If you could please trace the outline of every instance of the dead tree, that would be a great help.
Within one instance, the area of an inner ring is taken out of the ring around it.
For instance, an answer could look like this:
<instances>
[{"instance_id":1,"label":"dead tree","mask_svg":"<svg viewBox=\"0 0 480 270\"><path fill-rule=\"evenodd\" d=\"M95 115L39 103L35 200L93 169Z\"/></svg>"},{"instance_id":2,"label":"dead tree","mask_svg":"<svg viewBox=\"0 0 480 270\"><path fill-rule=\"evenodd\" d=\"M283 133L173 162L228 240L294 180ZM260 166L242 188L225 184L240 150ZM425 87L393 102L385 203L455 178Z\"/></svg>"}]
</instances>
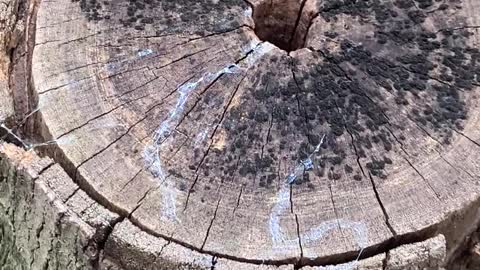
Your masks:
<instances>
[{"instance_id":1,"label":"dead tree","mask_svg":"<svg viewBox=\"0 0 480 270\"><path fill-rule=\"evenodd\" d=\"M143 0L129 1L71 0L0 0L0 138L24 149L5 143L0 146L1 251L0 261L8 269L312 269L333 264L340 269L435 269L454 266L471 234L477 230L480 187L480 118L478 110L480 1L473 0L321 0Z\"/></svg>"}]
</instances>

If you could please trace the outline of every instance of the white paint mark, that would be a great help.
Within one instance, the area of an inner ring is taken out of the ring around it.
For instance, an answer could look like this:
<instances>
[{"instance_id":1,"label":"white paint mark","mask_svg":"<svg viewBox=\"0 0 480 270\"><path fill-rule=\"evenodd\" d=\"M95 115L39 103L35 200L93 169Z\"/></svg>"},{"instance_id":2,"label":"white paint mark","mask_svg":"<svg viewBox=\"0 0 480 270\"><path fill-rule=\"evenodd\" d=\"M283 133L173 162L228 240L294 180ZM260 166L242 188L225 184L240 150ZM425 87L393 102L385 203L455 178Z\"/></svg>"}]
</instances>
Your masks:
<instances>
[{"instance_id":1,"label":"white paint mark","mask_svg":"<svg viewBox=\"0 0 480 270\"><path fill-rule=\"evenodd\" d=\"M127 56L127 54L116 55L115 59L112 60L105 64L105 66L108 72L112 72L114 74L121 68L123 67L130 62L137 60L137 59L145 57L154 53L152 49L140 49L136 54L132 55L130 52Z\"/></svg>"},{"instance_id":2,"label":"white paint mark","mask_svg":"<svg viewBox=\"0 0 480 270\"><path fill-rule=\"evenodd\" d=\"M28 144L23 141L23 139L22 139L10 129L2 123L0 124L0 128L4 129L6 133L7 132L10 135L16 140L20 143L26 148L28 148Z\"/></svg>"},{"instance_id":3,"label":"white paint mark","mask_svg":"<svg viewBox=\"0 0 480 270\"><path fill-rule=\"evenodd\" d=\"M224 74L229 74L236 73L241 69L235 64L230 64L215 73L207 73L196 81L186 83L178 88L179 97L178 98L174 108L169 113L167 119L162 122L154 134L153 142L145 147L143 155L147 167L149 167L154 176L160 179L167 188L162 189L162 195L164 199L164 202L162 211L164 216L170 220L177 220L176 211L176 197L177 195L175 187L168 187L169 183L166 179L161 158L161 145L171 134L171 130L180 120L186 104L191 93L202 83L209 83L215 80ZM207 137L208 129L198 135L197 138L198 142L199 142Z\"/></svg>"},{"instance_id":4,"label":"white paint mark","mask_svg":"<svg viewBox=\"0 0 480 270\"><path fill-rule=\"evenodd\" d=\"M304 243L311 243L316 241L324 237L329 231L333 230L338 227L344 230L353 230L357 245L361 248L365 248L368 243L368 237L367 228L364 223L360 222L356 222L348 221L341 219L328 221L322 223L317 227L312 229L301 238Z\"/></svg>"},{"instance_id":5,"label":"white paint mark","mask_svg":"<svg viewBox=\"0 0 480 270\"><path fill-rule=\"evenodd\" d=\"M132 60L128 58L132 58L131 57L123 56L116 56L119 57L123 57L120 59L114 60L106 64L107 71L110 72L115 72L122 67L122 65L127 63ZM134 58L136 58L135 56ZM138 57L138 54L137 55Z\"/></svg>"},{"instance_id":6,"label":"white paint mark","mask_svg":"<svg viewBox=\"0 0 480 270\"><path fill-rule=\"evenodd\" d=\"M147 163L147 166L151 166L151 170L155 176L160 177L161 180L164 180L164 175L160 159L160 146L166 138L170 136L172 127L180 120L180 115L183 113L185 105L192 91L196 89L198 85L204 82L209 83L224 74L236 73L239 68L236 64L231 64L215 73L207 73L196 81L187 83L179 87L178 91L179 95L176 105L170 112L166 120L161 123L159 127L155 132L153 143L147 146L144 151L144 158Z\"/></svg>"},{"instance_id":7,"label":"white paint mark","mask_svg":"<svg viewBox=\"0 0 480 270\"><path fill-rule=\"evenodd\" d=\"M8 133L7 134L11 136L20 143L21 143L23 147L27 150L31 150L38 147L52 145L52 144L63 145L72 144L73 141L70 139L65 138L67 137L63 137L59 139L49 141L40 143L30 143L26 141L25 141L16 134L15 133L12 129L10 129L2 123L1 122L0 127L0 128L4 130Z\"/></svg>"},{"instance_id":8,"label":"white paint mark","mask_svg":"<svg viewBox=\"0 0 480 270\"><path fill-rule=\"evenodd\" d=\"M270 215L269 223L269 227L273 244L273 249L279 252L285 252L285 251L298 248L299 237L287 239L282 229L280 222L280 217L285 210L289 207L290 199L290 185L294 183L299 176L303 175L304 171L312 169L314 165L312 160L312 156L320 151L321 146L325 138L324 134L321 140L312 153L304 160L299 163L291 173L287 176L287 180L277 195L277 200ZM356 266L361 254L368 243L368 232L367 228L363 222L355 222L339 219L326 221L311 229L307 232L300 236L304 245L315 242L324 238L331 231L338 228L345 230L351 230L360 249L360 251L355 261L339 265L322 267L316 268L324 270L350 270Z\"/></svg>"},{"instance_id":9,"label":"white paint mark","mask_svg":"<svg viewBox=\"0 0 480 270\"><path fill-rule=\"evenodd\" d=\"M175 220L180 223L180 221L177 217L176 212L176 205L177 191L175 187L165 186L163 190L162 189L163 202L162 207L162 211L165 215L163 217L169 220Z\"/></svg>"},{"instance_id":10,"label":"white paint mark","mask_svg":"<svg viewBox=\"0 0 480 270\"><path fill-rule=\"evenodd\" d=\"M272 44L268 42L262 42L255 46L252 53L247 57L246 62L246 63L249 69L251 67L266 54L276 47Z\"/></svg>"},{"instance_id":11,"label":"white paint mark","mask_svg":"<svg viewBox=\"0 0 480 270\"><path fill-rule=\"evenodd\" d=\"M144 57L149 55L153 53L154 52L150 49L144 49L142 50L141 50L137 53L138 57Z\"/></svg>"},{"instance_id":12,"label":"white paint mark","mask_svg":"<svg viewBox=\"0 0 480 270\"><path fill-rule=\"evenodd\" d=\"M205 129L201 132L198 133L195 137L195 145L197 145L203 142L206 138L210 129L211 128L207 128Z\"/></svg>"},{"instance_id":13,"label":"white paint mark","mask_svg":"<svg viewBox=\"0 0 480 270\"><path fill-rule=\"evenodd\" d=\"M248 53L255 49L261 42L257 39L254 39L250 41L247 45L242 47L242 52L244 53Z\"/></svg>"},{"instance_id":14,"label":"white paint mark","mask_svg":"<svg viewBox=\"0 0 480 270\"><path fill-rule=\"evenodd\" d=\"M289 199L290 195L288 186L284 185L280 191L277 196L277 202L274 207L270 216L269 222L269 226L272 239L273 243L277 244L280 243L286 243L286 239L281 227L280 222L280 215L288 208L289 204Z\"/></svg>"},{"instance_id":15,"label":"white paint mark","mask_svg":"<svg viewBox=\"0 0 480 270\"><path fill-rule=\"evenodd\" d=\"M299 176L304 175L302 174L306 171L312 170L313 166L312 156L320 151L320 148L324 141L325 137L325 135L323 135L321 140L319 144L317 145L315 149L308 157L308 158L302 161L295 167L294 171L287 176L287 183L289 184L293 184Z\"/></svg>"},{"instance_id":16,"label":"white paint mark","mask_svg":"<svg viewBox=\"0 0 480 270\"><path fill-rule=\"evenodd\" d=\"M168 117L162 122L154 134L153 141L144 148L143 157L147 166L155 177L159 178L165 187L162 191L162 195L164 199L163 216L171 220L176 220L176 208L175 204L177 195L174 187L169 187L170 183L167 181L163 166L161 159L161 148L162 144L171 134L171 130L180 120L186 104L190 95L199 85L211 83L224 74L230 74L239 73L241 70L248 69L256 63L263 55L271 50L274 46L268 43L261 43L258 41L251 41L244 49L247 56L245 60L246 68L241 67L235 63L229 64L216 72L212 73L207 73L195 81L186 83L180 86L177 91L179 95L174 108L168 113ZM209 127L198 134L195 138L195 143L200 143L208 136ZM152 53L148 50L139 52L139 56L143 56Z\"/></svg>"},{"instance_id":17,"label":"white paint mark","mask_svg":"<svg viewBox=\"0 0 480 270\"><path fill-rule=\"evenodd\" d=\"M282 247L296 247L298 240L293 239L287 241L281 228L280 221L280 215L289 207L290 199L290 184L293 184L297 178L302 175L306 169L311 169L313 166L313 162L311 158L315 153L319 152L325 138L325 135L323 135L321 140L314 150L305 161L303 161L295 167L294 171L287 176L287 183L283 185L277 196L277 202L272 210L269 221L269 225L270 231L272 238L273 243L277 244L279 243L283 243ZM288 241L289 245L285 245Z\"/></svg>"},{"instance_id":18,"label":"white paint mark","mask_svg":"<svg viewBox=\"0 0 480 270\"><path fill-rule=\"evenodd\" d=\"M24 117L20 124L21 125L26 122L27 119L40 110L40 108L42 107L38 106L37 107Z\"/></svg>"},{"instance_id":19,"label":"white paint mark","mask_svg":"<svg viewBox=\"0 0 480 270\"><path fill-rule=\"evenodd\" d=\"M185 257L188 258L193 258L193 264L197 264L202 266L206 268L207 269L212 269L212 260L211 256L203 254L200 254L194 251L190 250L189 252L191 253L190 257Z\"/></svg>"},{"instance_id":20,"label":"white paint mark","mask_svg":"<svg viewBox=\"0 0 480 270\"><path fill-rule=\"evenodd\" d=\"M248 17L252 17L253 13L252 9L253 8L249 7L244 11L244 16Z\"/></svg>"},{"instance_id":21,"label":"white paint mark","mask_svg":"<svg viewBox=\"0 0 480 270\"><path fill-rule=\"evenodd\" d=\"M56 140L51 140L53 141L49 141L42 143L28 144L27 146L27 150L31 150L38 147L51 145L55 144L60 145L64 145L68 143L60 143Z\"/></svg>"}]
</instances>

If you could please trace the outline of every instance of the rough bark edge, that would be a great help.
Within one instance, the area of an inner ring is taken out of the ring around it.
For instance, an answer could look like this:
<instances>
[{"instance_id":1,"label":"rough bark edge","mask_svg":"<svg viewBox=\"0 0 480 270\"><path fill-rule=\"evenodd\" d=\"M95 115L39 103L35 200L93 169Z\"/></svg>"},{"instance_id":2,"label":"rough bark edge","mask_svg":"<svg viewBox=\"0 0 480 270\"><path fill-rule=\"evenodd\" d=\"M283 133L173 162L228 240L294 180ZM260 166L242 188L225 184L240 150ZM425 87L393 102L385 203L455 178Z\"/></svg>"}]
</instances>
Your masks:
<instances>
[{"instance_id":1,"label":"rough bark edge","mask_svg":"<svg viewBox=\"0 0 480 270\"><path fill-rule=\"evenodd\" d=\"M93 229L80 219L63 204L41 176L55 165L50 159L41 159L32 152L26 152L12 145L0 144L0 190L1 210L0 221L4 239L10 240L1 242L2 256L2 266L11 269L85 269L91 259L87 253L88 241L94 233Z\"/></svg>"},{"instance_id":2,"label":"rough bark edge","mask_svg":"<svg viewBox=\"0 0 480 270\"><path fill-rule=\"evenodd\" d=\"M33 94L33 83L31 73L31 63L35 38L37 8L41 0L0 0L0 21L4 24L0 24L0 140L6 140L22 146L28 146L29 144L21 138L28 138L33 141L37 122L35 118L36 114L38 101L37 96Z\"/></svg>"},{"instance_id":3,"label":"rough bark edge","mask_svg":"<svg viewBox=\"0 0 480 270\"><path fill-rule=\"evenodd\" d=\"M11 123L14 112L14 109L12 97L8 83L8 77L11 61L11 50L17 46L18 38L17 33L21 32L21 24L19 24L17 29L17 18L16 14L18 7L18 1L4 0L0 0L0 21L3 21L0 25L0 100L0 123ZM2 136L1 132L0 136Z\"/></svg>"}]
</instances>

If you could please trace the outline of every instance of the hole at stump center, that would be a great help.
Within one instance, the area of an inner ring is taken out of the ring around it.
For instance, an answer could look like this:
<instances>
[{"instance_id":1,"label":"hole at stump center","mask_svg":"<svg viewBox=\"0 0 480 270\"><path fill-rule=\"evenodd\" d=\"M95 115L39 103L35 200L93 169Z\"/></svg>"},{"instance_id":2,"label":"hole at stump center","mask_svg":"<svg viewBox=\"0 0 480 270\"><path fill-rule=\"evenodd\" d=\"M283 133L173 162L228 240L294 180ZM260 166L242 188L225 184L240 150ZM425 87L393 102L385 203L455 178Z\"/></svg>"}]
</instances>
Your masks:
<instances>
[{"instance_id":1,"label":"hole at stump center","mask_svg":"<svg viewBox=\"0 0 480 270\"><path fill-rule=\"evenodd\" d=\"M255 24L255 33L261 40L270 42L279 48L288 52L303 48L305 44L305 39L313 12L309 12L309 6L306 0L267 0L263 1L255 7L253 17Z\"/></svg>"}]
</instances>

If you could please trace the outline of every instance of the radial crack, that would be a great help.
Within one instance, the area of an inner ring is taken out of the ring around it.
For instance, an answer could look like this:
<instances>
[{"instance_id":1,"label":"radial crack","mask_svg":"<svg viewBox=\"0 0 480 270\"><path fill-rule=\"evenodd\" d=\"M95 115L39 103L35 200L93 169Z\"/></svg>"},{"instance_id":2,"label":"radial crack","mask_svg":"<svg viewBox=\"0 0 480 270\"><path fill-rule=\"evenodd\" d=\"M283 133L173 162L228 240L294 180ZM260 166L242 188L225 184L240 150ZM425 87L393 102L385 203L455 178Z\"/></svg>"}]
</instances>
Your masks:
<instances>
[{"instance_id":1,"label":"radial crack","mask_svg":"<svg viewBox=\"0 0 480 270\"><path fill-rule=\"evenodd\" d=\"M303 259L303 253L302 240L300 230L300 228L298 216L299 215L295 214L296 228L297 235L298 239L298 242L300 250L300 261L302 257Z\"/></svg>"},{"instance_id":2,"label":"radial crack","mask_svg":"<svg viewBox=\"0 0 480 270\"><path fill-rule=\"evenodd\" d=\"M335 201L334 199L332 187L332 186L330 182L328 186L330 193L330 198L335 217L337 221L338 228L342 237L342 239L346 239L345 238L340 222L340 219L337 208L336 207Z\"/></svg>"},{"instance_id":3,"label":"radial crack","mask_svg":"<svg viewBox=\"0 0 480 270\"><path fill-rule=\"evenodd\" d=\"M292 31L291 36L288 42L288 46L291 48L293 48L292 44L294 40L295 35L296 35L299 24L301 20L305 5L308 0L302 0L297 17L294 27Z\"/></svg>"},{"instance_id":4,"label":"radial crack","mask_svg":"<svg viewBox=\"0 0 480 270\"><path fill-rule=\"evenodd\" d=\"M397 234L390 222L390 219L385 207L380 197L374 180L371 174L369 173L368 173L372 186L375 196L380 207L382 211L385 218L385 222L387 226L392 234L394 238L397 237Z\"/></svg>"},{"instance_id":5,"label":"radial crack","mask_svg":"<svg viewBox=\"0 0 480 270\"><path fill-rule=\"evenodd\" d=\"M216 218L218 209L221 201L221 198L220 198L217 203L216 208L214 212L214 214L211 220L208 228L204 239L202 244L200 250L203 250L210 233L212 227Z\"/></svg>"},{"instance_id":6,"label":"radial crack","mask_svg":"<svg viewBox=\"0 0 480 270\"><path fill-rule=\"evenodd\" d=\"M242 185L238 196L237 198L236 205L233 210L233 214L235 214L236 211L239 207L241 201L241 197L243 192L243 188L244 190L245 185Z\"/></svg>"},{"instance_id":7,"label":"radial crack","mask_svg":"<svg viewBox=\"0 0 480 270\"><path fill-rule=\"evenodd\" d=\"M462 132L457 130L458 129L452 129L453 131L462 136L468 140L472 143L479 147L480 147L480 143L477 142L466 135Z\"/></svg>"}]
</instances>

